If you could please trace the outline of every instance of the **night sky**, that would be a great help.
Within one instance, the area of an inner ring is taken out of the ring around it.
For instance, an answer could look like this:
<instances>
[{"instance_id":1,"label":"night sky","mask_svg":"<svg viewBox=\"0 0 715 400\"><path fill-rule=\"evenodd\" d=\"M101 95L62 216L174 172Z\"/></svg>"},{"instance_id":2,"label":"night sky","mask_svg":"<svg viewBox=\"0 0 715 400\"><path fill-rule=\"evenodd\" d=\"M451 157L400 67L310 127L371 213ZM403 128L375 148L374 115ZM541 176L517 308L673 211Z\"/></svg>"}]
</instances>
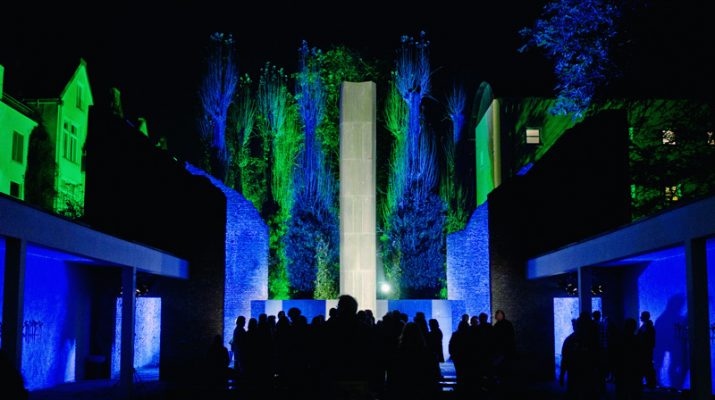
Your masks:
<instances>
[{"instance_id":1,"label":"night sky","mask_svg":"<svg viewBox=\"0 0 715 400\"><path fill-rule=\"evenodd\" d=\"M172 5L115 9L55 9L37 6L32 10L4 15L0 39L0 61L5 67L5 87L9 94L22 98L26 87L44 84L42 78L49 69L74 67L81 56L87 60L96 106L102 106L109 86L121 88L125 113L130 117L145 116L153 134L168 136L171 150L180 154L190 151L198 106L196 93L203 65L203 52L209 34L216 31L232 32L237 44L240 72L257 77L258 69L268 60L293 72L297 64L297 49L302 38L325 50L340 43L357 50L364 58L385 60L385 66L390 66L402 34L416 35L420 30L426 31L431 42L436 100L441 100L454 81L465 82L470 99L480 81L487 80L492 84L497 95L549 95L554 84L549 62L536 50L523 55L517 52L522 43L517 31L522 27L532 25L545 1L452 2L435 0L434 7L415 6L415 2L331 2L324 6L306 6L304 2L262 2L252 5L235 1L232 6L210 2L178 2ZM622 73L611 84L613 93L643 96L698 97L713 98L713 54L715 47L712 6L705 8L706 1L653 1L626 2L620 45L613 55ZM55 88L59 83L47 82L48 87Z\"/></svg>"}]
</instances>

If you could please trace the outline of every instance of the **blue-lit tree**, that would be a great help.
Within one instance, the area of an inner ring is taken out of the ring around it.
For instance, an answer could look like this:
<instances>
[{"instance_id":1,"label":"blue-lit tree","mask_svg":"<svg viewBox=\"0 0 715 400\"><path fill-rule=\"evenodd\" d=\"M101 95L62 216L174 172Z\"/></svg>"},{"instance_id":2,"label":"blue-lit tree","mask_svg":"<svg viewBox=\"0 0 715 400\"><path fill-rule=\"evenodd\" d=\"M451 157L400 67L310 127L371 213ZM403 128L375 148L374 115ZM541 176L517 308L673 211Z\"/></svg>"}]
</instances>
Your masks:
<instances>
[{"instance_id":1,"label":"blue-lit tree","mask_svg":"<svg viewBox=\"0 0 715 400\"><path fill-rule=\"evenodd\" d=\"M228 166L230 162L226 142L226 132L229 107L233 101L239 77L235 60L233 36L220 33L211 34L207 62L207 69L200 86L199 95L202 107L202 114L200 118L199 125L203 141L208 148L209 161L205 167L210 167L211 173L219 179L225 182Z\"/></svg>"},{"instance_id":2,"label":"blue-lit tree","mask_svg":"<svg viewBox=\"0 0 715 400\"><path fill-rule=\"evenodd\" d=\"M334 207L334 190L332 177L327 169L320 141L316 137L316 132L325 111L325 93L321 79L318 63L314 60L319 53L318 49L310 49L304 40L299 51L299 64L300 70L296 78L296 99L304 130L304 146L298 157L298 163L294 177L294 200L287 232L284 239L287 262L287 273L293 298L336 298L338 293L337 271L338 247L339 234L337 217Z\"/></svg>"},{"instance_id":3,"label":"blue-lit tree","mask_svg":"<svg viewBox=\"0 0 715 400\"><path fill-rule=\"evenodd\" d=\"M434 142L423 126L421 108L422 100L430 94L430 70L428 44L423 31L418 39L403 36L396 64L395 86L407 107L407 121L405 142L402 155L394 158L392 185L396 185L396 207L390 218L387 235L398 265L387 266L391 269L389 275L399 281L400 293L403 298L437 298L445 282L444 225L444 203L437 193L439 173Z\"/></svg>"},{"instance_id":4,"label":"blue-lit tree","mask_svg":"<svg viewBox=\"0 0 715 400\"><path fill-rule=\"evenodd\" d=\"M545 5L541 18L537 20L533 28L524 28L520 32L527 42L519 51L523 51L530 47L539 47L545 51L548 58L554 61L554 69L557 80L556 89L558 96L552 112L561 115L572 114L574 118L580 118L589 106L597 88L607 81L611 65L609 48L617 32L616 23L620 15L619 9L609 0L554 0Z\"/></svg>"},{"instance_id":5,"label":"blue-lit tree","mask_svg":"<svg viewBox=\"0 0 715 400\"><path fill-rule=\"evenodd\" d=\"M469 216L469 210L467 206L466 194L462 184L463 180L459 173L457 158L461 155L460 148L461 136L464 125L464 111L466 103L466 96L464 90L461 86L455 86L447 98L446 110L448 119L452 122L452 134L444 136L444 151L445 167L441 176L440 189L440 195L448 206L445 225L447 234L463 229Z\"/></svg>"}]
</instances>

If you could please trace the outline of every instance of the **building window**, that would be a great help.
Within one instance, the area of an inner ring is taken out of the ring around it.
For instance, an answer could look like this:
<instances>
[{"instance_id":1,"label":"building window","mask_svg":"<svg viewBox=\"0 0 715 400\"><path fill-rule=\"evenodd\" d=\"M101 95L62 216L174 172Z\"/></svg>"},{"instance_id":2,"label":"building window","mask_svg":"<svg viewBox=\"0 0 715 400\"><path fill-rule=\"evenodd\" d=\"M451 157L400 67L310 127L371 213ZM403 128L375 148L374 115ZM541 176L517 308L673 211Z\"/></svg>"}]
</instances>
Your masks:
<instances>
[{"instance_id":1,"label":"building window","mask_svg":"<svg viewBox=\"0 0 715 400\"><path fill-rule=\"evenodd\" d=\"M707 144L713 146L715 146L715 132L711 131L710 131L708 132L707 133Z\"/></svg>"},{"instance_id":2,"label":"building window","mask_svg":"<svg viewBox=\"0 0 715 400\"><path fill-rule=\"evenodd\" d=\"M10 181L10 195L17 198L21 198L21 186L19 183Z\"/></svg>"},{"instance_id":3,"label":"building window","mask_svg":"<svg viewBox=\"0 0 715 400\"><path fill-rule=\"evenodd\" d=\"M19 163L23 164L24 160L23 158L24 152L24 139L23 135L17 132L13 132L12 151L12 160Z\"/></svg>"},{"instance_id":4,"label":"building window","mask_svg":"<svg viewBox=\"0 0 715 400\"><path fill-rule=\"evenodd\" d=\"M527 128L526 131L526 143L529 144L539 144L541 143L540 136L540 129L538 128Z\"/></svg>"},{"instance_id":5,"label":"building window","mask_svg":"<svg viewBox=\"0 0 715 400\"><path fill-rule=\"evenodd\" d=\"M676 135L674 131L670 130L663 130L662 133L662 143L665 145L676 145Z\"/></svg>"},{"instance_id":6,"label":"building window","mask_svg":"<svg viewBox=\"0 0 715 400\"><path fill-rule=\"evenodd\" d=\"M83 86L80 84L77 85L76 100L76 107L81 110L82 110L83 106Z\"/></svg>"},{"instance_id":7,"label":"building window","mask_svg":"<svg viewBox=\"0 0 715 400\"><path fill-rule=\"evenodd\" d=\"M682 197L682 192L680 184L675 185L665 186L665 199L667 203L671 203L679 201Z\"/></svg>"},{"instance_id":8,"label":"building window","mask_svg":"<svg viewBox=\"0 0 715 400\"><path fill-rule=\"evenodd\" d=\"M77 163L78 161L78 130L77 126L71 123L65 121L63 125L63 156L68 160Z\"/></svg>"}]
</instances>

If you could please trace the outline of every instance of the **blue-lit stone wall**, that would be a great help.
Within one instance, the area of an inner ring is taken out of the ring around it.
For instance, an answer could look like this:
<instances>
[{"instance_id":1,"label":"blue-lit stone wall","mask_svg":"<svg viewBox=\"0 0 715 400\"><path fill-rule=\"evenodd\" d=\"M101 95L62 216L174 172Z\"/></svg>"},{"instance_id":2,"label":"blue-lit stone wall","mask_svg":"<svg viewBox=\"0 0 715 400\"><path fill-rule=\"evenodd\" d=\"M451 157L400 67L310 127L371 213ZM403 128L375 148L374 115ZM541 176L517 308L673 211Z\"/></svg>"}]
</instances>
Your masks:
<instances>
[{"instance_id":1,"label":"blue-lit stone wall","mask_svg":"<svg viewBox=\"0 0 715 400\"><path fill-rule=\"evenodd\" d=\"M554 330L554 344L555 366L556 378L560 373L560 369L562 354L562 348L564 340L573 332L572 324L571 320L579 318L579 307L580 303L578 297L554 297L553 302ZM592 298L592 311L602 311L602 303L601 298Z\"/></svg>"},{"instance_id":2,"label":"blue-lit stone wall","mask_svg":"<svg viewBox=\"0 0 715 400\"><path fill-rule=\"evenodd\" d=\"M251 309L250 318L258 318L260 314L277 315L279 311L283 311L287 314L289 309L293 307L300 309L302 315L306 317L308 323L310 323L314 317L321 315L327 318L327 300L321 300L294 299L296 300L260 300L251 302ZM249 319L249 314L244 315Z\"/></svg>"},{"instance_id":3,"label":"blue-lit stone wall","mask_svg":"<svg viewBox=\"0 0 715 400\"><path fill-rule=\"evenodd\" d=\"M488 202L485 202L475 210L464 230L447 235L447 287L449 300L461 300L465 301L466 313L477 316L481 311L491 315L489 232Z\"/></svg>"},{"instance_id":4,"label":"blue-lit stone wall","mask_svg":"<svg viewBox=\"0 0 715 400\"><path fill-rule=\"evenodd\" d=\"M160 359L161 315L161 298L155 297L138 297L136 300L135 323L134 358L134 367L138 370L149 368L158 368ZM122 308L122 298L117 298L115 310L115 331L114 342L112 348L111 371L112 378L117 379L120 373L120 363Z\"/></svg>"},{"instance_id":5,"label":"blue-lit stone wall","mask_svg":"<svg viewBox=\"0 0 715 400\"><path fill-rule=\"evenodd\" d=\"M193 174L207 177L213 185L224 193L227 205L226 216L225 266L224 308L223 312L224 326L223 333L226 346L232 336L236 318L240 315L247 316L251 314L251 300L267 299L268 293L268 259L269 233L268 228L251 202L245 199L241 194L226 186L218 180L208 175L203 171L187 163L186 167L189 172Z\"/></svg>"},{"instance_id":6,"label":"blue-lit stone wall","mask_svg":"<svg viewBox=\"0 0 715 400\"><path fill-rule=\"evenodd\" d=\"M22 365L21 371L25 379L27 388L33 390L50 387L62 383L75 380L76 374L76 353L80 331L88 319L89 311L83 300L82 288L79 284L79 267L69 265L40 251L28 252L26 260Z\"/></svg>"}]
</instances>

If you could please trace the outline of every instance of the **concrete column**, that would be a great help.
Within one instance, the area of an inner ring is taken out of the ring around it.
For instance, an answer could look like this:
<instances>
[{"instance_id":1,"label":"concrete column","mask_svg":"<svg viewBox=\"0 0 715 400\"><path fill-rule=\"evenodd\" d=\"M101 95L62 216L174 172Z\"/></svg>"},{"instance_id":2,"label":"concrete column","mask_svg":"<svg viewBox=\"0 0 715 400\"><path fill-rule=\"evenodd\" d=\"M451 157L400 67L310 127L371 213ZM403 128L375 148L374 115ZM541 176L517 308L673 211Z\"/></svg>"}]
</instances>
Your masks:
<instances>
[{"instance_id":1,"label":"concrete column","mask_svg":"<svg viewBox=\"0 0 715 400\"><path fill-rule=\"evenodd\" d=\"M688 327L688 345L689 352L692 399L711 399L712 386L711 377L709 308L706 251L706 244L704 239L695 239L685 242L686 264Z\"/></svg>"},{"instance_id":2,"label":"concrete column","mask_svg":"<svg viewBox=\"0 0 715 400\"><path fill-rule=\"evenodd\" d=\"M5 238L5 260L4 293L2 324L2 347L5 351L10 363L20 371L22 358L22 335L24 315L24 297L27 243L25 240L13 238Z\"/></svg>"},{"instance_id":3,"label":"concrete column","mask_svg":"<svg viewBox=\"0 0 715 400\"><path fill-rule=\"evenodd\" d=\"M356 298L360 309L376 310L376 272L377 258L376 235L376 88L375 82L343 82L341 90L340 152L340 290L342 294L349 294Z\"/></svg>"},{"instance_id":4,"label":"concrete column","mask_svg":"<svg viewBox=\"0 0 715 400\"><path fill-rule=\"evenodd\" d=\"M590 267L578 267L578 285L579 307L579 312L581 313L588 312L590 316L592 310L592 298L591 294L592 284L592 272Z\"/></svg>"},{"instance_id":5,"label":"concrete column","mask_svg":"<svg viewBox=\"0 0 715 400\"><path fill-rule=\"evenodd\" d=\"M134 382L134 342L135 330L136 272L136 268L132 267L124 267L122 271L122 307L120 359L120 385L125 396L130 398Z\"/></svg>"}]
</instances>

